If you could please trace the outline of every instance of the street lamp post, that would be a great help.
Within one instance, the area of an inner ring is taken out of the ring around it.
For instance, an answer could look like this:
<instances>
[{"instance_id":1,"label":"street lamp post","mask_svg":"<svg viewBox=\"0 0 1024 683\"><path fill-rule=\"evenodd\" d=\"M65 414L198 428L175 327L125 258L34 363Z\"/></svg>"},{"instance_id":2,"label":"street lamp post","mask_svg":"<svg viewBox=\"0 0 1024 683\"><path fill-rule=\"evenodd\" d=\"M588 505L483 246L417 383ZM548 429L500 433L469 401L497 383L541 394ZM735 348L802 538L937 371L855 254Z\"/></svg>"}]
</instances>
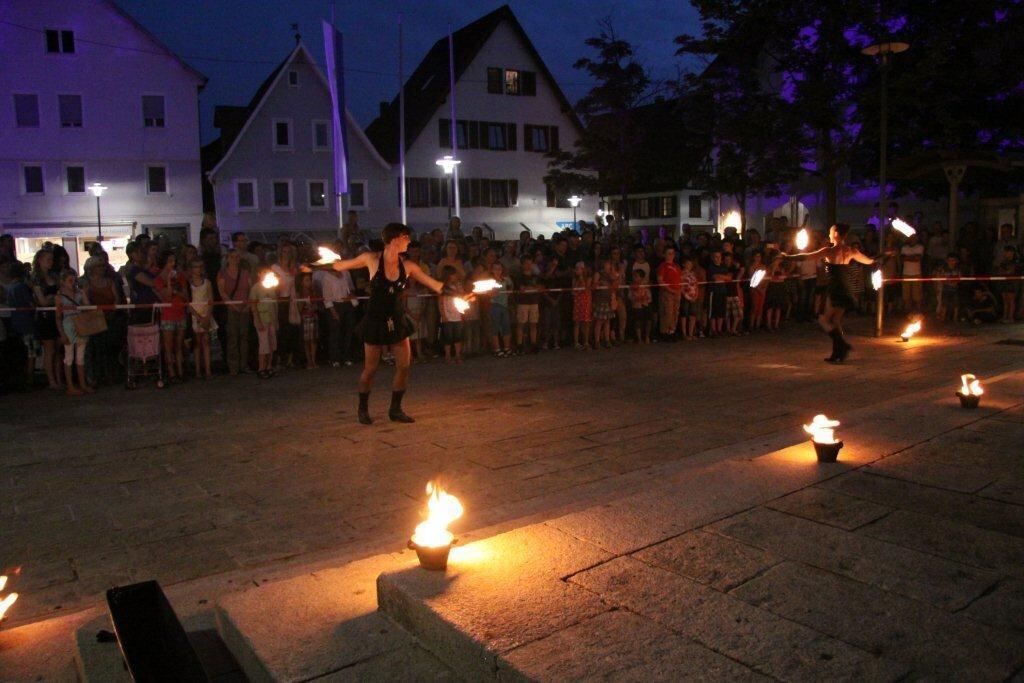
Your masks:
<instances>
[{"instance_id":1,"label":"street lamp post","mask_svg":"<svg viewBox=\"0 0 1024 683\"><path fill-rule=\"evenodd\" d=\"M888 73L891 61L891 55L901 53L909 49L909 44L901 42L887 41L877 43L864 48L861 53L868 56L878 57L881 77L880 110L880 160L879 177L880 189L878 224L879 254L881 255L885 247L885 226L887 221L888 207L886 182L887 160L887 91ZM884 314L884 284L876 292L876 318L875 333L877 337L881 337Z\"/></svg>"},{"instance_id":2,"label":"street lamp post","mask_svg":"<svg viewBox=\"0 0 1024 683\"><path fill-rule=\"evenodd\" d=\"M456 168L462 161L456 159L451 155L446 155L434 163L442 168L446 177L452 178L452 189L449 194L448 209L449 222L452 216L452 203L455 194L454 179L454 172Z\"/></svg>"},{"instance_id":3,"label":"street lamp post","mask_svg":"<svg viewBox=\"0 0 1024 683\"><path fill-rule=\"evenodd\" d=\"M582 200L580 196L574 194L568 198L568 202L569 202L573 210L573 231L579 232L577 221L577 216L576 212L578 207Z\"/></svg>"},{"instance_id":4,"label":"street lamp post","mask_svg":"<svg viewBox=\"0 0 1024 683\"><path fill-rule=\"evenodd\" d=\"M108 188L97 181L89 187L89 191L93 193L96 199L97 227L98 234L97 241L102 242L103 240L101 218L100 199L104 191Z\"/></svg>"}]
</instances>

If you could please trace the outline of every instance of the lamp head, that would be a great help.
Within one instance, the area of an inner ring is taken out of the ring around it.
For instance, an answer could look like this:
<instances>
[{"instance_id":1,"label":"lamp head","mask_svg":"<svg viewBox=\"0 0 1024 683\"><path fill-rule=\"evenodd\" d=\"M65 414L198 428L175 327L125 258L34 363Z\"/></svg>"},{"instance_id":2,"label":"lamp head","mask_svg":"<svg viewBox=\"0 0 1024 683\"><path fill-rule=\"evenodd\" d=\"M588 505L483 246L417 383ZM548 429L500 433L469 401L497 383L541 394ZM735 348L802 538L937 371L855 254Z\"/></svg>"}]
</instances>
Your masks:
<instances>
[{"instance_id":1,"label":"lamp head","mask_svg":"<svg viewBox=\"0 0 1024 683\"><path fill-rule=\"evenodd\" d=\"M575 208L578 207L582 200L582 197L574 194L567 199L571 207Z\"/></svg>"},{"instance_id":2,"label":"lamp head","mask_svg":"<svg viewBox=\"0 0 1024 683\"><path fill-rule=\"evenodd\" d=\"M100 183L96 182L89 186L89 191L97 197L101 197L104 192L108 188Z\"/></svg>"},{"instance_id":3,"label":"lamp head","mask_svg":"<svg viewBox=\"0 0 1024 683\"><path fill-rule=\"evenodd\" d=\"M446 155L434 163L443 168L445 174L449 175L453 173L456 166L462 162L450 155Z\"/></svg>"}]
</instances>

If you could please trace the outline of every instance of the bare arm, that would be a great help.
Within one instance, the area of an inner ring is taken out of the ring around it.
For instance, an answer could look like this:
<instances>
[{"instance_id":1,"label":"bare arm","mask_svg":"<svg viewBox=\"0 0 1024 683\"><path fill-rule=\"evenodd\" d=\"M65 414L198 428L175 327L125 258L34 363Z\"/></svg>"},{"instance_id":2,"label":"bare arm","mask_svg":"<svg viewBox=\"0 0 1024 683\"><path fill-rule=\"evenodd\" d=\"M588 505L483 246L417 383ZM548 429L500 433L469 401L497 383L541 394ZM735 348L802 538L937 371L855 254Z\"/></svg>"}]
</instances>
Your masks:
<instances>
[{"instance_id":1,"label":"bare arm","mask_svg":"<svg viewBox=\"0 0 1024 683\"><path fill-rule=\"evenodd\" d=\"M332 264L332 268L337 271L356 270L362 268L370 268L374 265L373 260L379 257L379 254L374 252L364 252L355 258L336 261Z\"/></svg>"},{"instance_id":2,"label":"bare arm","mask_svg":"<svg viewBox=\"0 0 1024 683\"><path fill-rule=\"evenodd\" d=\"M875 264L875 260L867 256L861 252L857 249L852 249L851 254L852 259L862 264L871 266Z\"/></svg>"},{"instance_id":3,"label":"bare arm","mask_svg":"<svg viewBox=\"0 0 1024 683\"><path fill-rule=\"evenodd\" d=\"M788 254L784 252L779 253L785 258L799 260L818 255L833 249L830 245L811 252L803 252L795 254Z\"/></svg>"},{"instance_id":4,"label":"bare arm","mask_svg":"<svg viewBox=\"0 0 1024 683\"><path fill-rule=\"evenodd\" d=\"M404 267L409 276L424 286L430 289L436 293L440 294L444 286L440 281L436 280L423 271L418 264L406 260Z\"/></svg>"}]
</instances>

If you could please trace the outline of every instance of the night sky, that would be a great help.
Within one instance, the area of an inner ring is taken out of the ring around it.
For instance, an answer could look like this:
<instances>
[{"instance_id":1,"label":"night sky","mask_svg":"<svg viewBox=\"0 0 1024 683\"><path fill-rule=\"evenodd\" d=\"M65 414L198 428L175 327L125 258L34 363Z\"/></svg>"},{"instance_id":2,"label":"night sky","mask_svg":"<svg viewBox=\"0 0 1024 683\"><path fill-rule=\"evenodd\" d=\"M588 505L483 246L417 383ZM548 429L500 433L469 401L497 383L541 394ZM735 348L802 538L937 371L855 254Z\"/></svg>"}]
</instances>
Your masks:
<instances>
[{"instance_id":1,"label":"night sky","mask_svg":"<svg viewBox=\"0 0 1024 683\"><path fill-rule=\"evenodd\" d=\"M212 124L213 107L218 104L245 105L268 73L294 47L292 23L298 23L304 42L323 67L323 51L320 20L331 16L331 1L295 0L270 2L255 0L115 0L164 43L210 79L201 96L203 143L217 136ZM510 1L512 9L570 100L575 101L589 89L586 75L572 68L573 61L591 52L582 42L599 31L597 19L611 15L620 36L634 44L639 58L657 79L673 78L679 64L672 41L677 34L697 32L697 13L687 1L634 0L630 2L569 0ZM392 99L397 93L397 12L404 13L406 78L434 42L446 34L449 21L456 30L502 5L501 0L344 0L333 3L337 25L344 34L348 107L364 127L375 117L380 101Z\"/></svg>"}]
</instances>

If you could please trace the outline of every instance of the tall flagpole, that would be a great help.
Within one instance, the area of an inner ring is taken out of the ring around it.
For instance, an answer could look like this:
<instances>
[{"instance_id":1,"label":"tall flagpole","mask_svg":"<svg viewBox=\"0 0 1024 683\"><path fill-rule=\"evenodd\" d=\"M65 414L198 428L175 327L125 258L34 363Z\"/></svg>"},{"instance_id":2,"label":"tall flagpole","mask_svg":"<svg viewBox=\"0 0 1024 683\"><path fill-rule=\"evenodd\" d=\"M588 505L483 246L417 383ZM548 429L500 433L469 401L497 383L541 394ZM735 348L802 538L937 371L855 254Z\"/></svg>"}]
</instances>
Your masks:
<instances>
[{"instance_id":1,"label":"tall flagpole","mask_svg":"<svg viewBox=\"0 0 1024 683\"><path fill-rule=\"evenodd\" d=\"M448 26L449 32L449 58L450 92L450 107L452 154L453 158L458 158L457 147L456 109L455 94L455 78L454 57L453 36L450 22ZM458 164L453 169L453 188L454 204L453 215L459 218L460 214L458 171Z\"/></svg>"},{"instance_id":2,"label":"tall flagpole","mask_svg":"<svg viewBox=\"0 0 1024 683\"><path fill-rule=\"evenodd\" d=\"M398 71L399 89L399 150L400 172L400 191L401 223L407 225L406 171L405 158L405 108L404 85L403 50L403 15L399 12L398 17L399 39Z\"/></svg>"},{"instance_id":3,"label":"tall flagpole","mask_svg":"<svg viewBox=\"0 0 1024 683\"><path fill-rule=\"evenodd\" d=\"M338 226L338 237L341 239L344 225L344 196L338 186L339 180L335 172L334 185ZM331 2L331 27L334 31L335 23L335 3ZM338 147L332 131L332 150L335 155L338 153ZM341 115L342 125L345 126L345 117L343 112Z\"/></svg>"}]
</instances>

